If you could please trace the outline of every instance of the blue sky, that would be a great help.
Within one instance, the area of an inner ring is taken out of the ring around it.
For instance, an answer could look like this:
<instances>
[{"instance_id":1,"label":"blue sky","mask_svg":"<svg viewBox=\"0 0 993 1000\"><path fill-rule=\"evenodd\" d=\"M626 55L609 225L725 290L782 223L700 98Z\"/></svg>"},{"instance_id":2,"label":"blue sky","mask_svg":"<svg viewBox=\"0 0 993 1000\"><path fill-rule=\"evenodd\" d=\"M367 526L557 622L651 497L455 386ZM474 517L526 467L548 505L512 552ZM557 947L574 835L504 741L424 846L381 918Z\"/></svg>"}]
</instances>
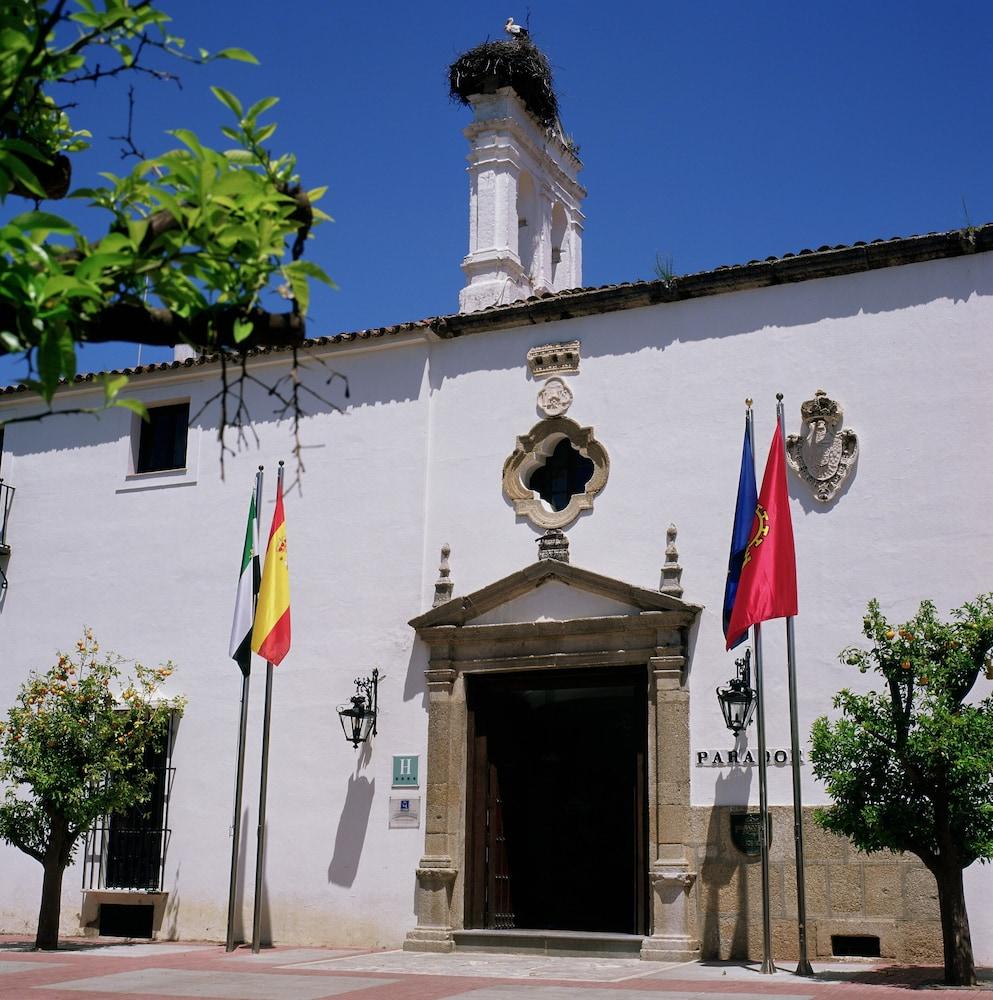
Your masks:
<instances>
[{"instance_id":1,"label":"blue sky","mask_svg":"<svg viewBox=\"0 0 993 1000\"><path fill-rule=\"evenodd\" d=\"M307 330L315 336L455 312L467 245L466 110L447 99L447 67L459 53L488 38L499 38L507 15L525 23L554 66L564 128L580 145L585 187L584 284L595 285L652 277L656 254L671 258L677 274L823 245L941 230L993 221L993 5L986 0L937 4L908 0L664 4L537 0L530 3L343 3L336 0L167 2L162 4L192 46L249 48L262 65L223 64L182 69L182 87L137 77L136 143L151 155L173 144L163 130L185 126L223 148L217 129L227 114L208 92L211 82L231 89L246 102L271 94L282 98L270 118L280 123L272 148L296 151L305 186L329 185L322 207L337 220L318 229L306 252L335 278L340 290L316 293ZM99 170L127 170L110 136L126 130L127 81L114 80L73 93L75 125L94 131L95 147L75 164L75 184L91 184ZM83 371L136 363L135 346L86 348L79 357ZM9 382L20 372L9 360L0 364L0 381ZM144 348L143 363L167 356Z\"/></svg>"}]
</instances>

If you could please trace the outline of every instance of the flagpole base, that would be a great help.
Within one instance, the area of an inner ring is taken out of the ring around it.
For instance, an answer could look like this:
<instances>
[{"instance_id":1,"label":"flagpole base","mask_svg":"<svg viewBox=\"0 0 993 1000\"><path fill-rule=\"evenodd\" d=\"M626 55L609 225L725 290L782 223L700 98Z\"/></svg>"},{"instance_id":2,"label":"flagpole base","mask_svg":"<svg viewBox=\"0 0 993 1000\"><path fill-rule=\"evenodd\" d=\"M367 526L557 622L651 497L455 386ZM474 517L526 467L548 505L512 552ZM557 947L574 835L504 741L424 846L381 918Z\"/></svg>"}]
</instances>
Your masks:
<instances>
[{"instance_id":1,"label":"flagpole base","mask_svg":"<svg viewBox=\"0 0 993 1000\"><path fill-rule=\"evenodd\" d=\"M807 959L803 958L799 962L796 970L794 974L798 976L811 977L816 975L812 967Z\"/></svg>"},{"instance_id":2,"label":"flagpole base","mask_svg":"<svg viewBox=\"0 0 993 1000\"><path fill-rule=\"evenodd\" d=\"M774 974L778 971L773 960L770 958L764 958L760 970L761 974L769 975Z\"/></svg>"}]
</instances>

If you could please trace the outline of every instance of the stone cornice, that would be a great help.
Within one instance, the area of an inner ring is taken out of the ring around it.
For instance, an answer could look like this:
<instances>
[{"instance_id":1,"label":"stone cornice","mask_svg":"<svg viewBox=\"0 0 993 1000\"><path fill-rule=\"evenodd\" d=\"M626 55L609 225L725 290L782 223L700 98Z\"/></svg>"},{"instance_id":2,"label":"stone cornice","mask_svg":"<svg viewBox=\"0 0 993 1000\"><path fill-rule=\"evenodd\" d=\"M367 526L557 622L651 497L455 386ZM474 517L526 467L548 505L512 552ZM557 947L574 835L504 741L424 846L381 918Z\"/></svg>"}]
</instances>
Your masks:
<instances>
[{"instance_id":1,"label":"stone cornice","mask_svg":"<svg viewBox=\"0 0 993 1000\"><path fill-rule=\"evenodd\" d=\"M845 276L874 270L983 253L993 252L993 222L974 228L833 247L828 247L681 276L668 281L645 281L571 290L466 314L452 314L378 328L307 339L298 350L338 350L372 345L378 339L404 343L417 342L426 336L443 340L458 337L625 310L830 277ZM217 364L216 355L184 361L166 362L121 370L126 374L155 376L155 380L179 373L188 378L192 368ZM290 348L263 348L249 352L251 358L286 362ZM0 388L0 397L16 394L34 395L22 385ZM73 387L96 380L99 373L76 376Z\"/></svg>"},{"instance_id":2,"label":"stone cornice","mask_svg":"<svg viewBox=\"0 0 993 1000\"><path fill-rule=\"evenodd\" d=\"M838 276L993 251L993 223L969 230L960 230L814 250L677 277L669 281L646 281L572 290L472 313L438 317L429 323L434 334L443 339L643 307Z\"/></svg>"},{"instance_id":3,"label":"stone cornice","mask_svg":"<svg viewBox=\"0 0 993 1000\"><path fill-rule=\"evenodd\" d=\"M409 624L419 631L428 627L449 625L462 627L488 611L534 589L547 580L553 580L624 603L643 612L661 611L678 613L669 620L674 624L691 624L703 607L668 595L635 586L570 564L550 559L533 563L498 581L468 595L456 598L410 620ZM644 617L640 615L619 617ZM492 629L500 626L485 626ZM532 623L539 626L545 623Z\"/></svg>"}]
</instances>

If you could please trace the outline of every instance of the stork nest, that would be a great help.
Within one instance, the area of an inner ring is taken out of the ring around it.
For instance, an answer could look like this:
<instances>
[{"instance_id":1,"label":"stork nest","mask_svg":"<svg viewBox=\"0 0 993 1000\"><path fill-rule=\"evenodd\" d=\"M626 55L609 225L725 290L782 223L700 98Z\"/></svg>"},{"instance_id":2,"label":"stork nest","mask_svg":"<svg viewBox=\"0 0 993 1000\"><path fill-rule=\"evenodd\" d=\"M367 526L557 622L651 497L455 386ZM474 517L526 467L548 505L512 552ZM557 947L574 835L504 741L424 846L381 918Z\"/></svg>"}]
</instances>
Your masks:
<instances>
[{"instance_id":1,"label":"stork nest","mask_svg":"<svg viewBox=\"0 0 993 1000\"><path fill-rule=\"evenodd\" d=\"M529 40L486 41L460 56L449 68L450 98L468 107L470 95L495 92L500 87L511 86L532 115L545 128L553 128L558 118L558 102L554 91L551 67L545 55Z\"/></svg>"}]
</instances>

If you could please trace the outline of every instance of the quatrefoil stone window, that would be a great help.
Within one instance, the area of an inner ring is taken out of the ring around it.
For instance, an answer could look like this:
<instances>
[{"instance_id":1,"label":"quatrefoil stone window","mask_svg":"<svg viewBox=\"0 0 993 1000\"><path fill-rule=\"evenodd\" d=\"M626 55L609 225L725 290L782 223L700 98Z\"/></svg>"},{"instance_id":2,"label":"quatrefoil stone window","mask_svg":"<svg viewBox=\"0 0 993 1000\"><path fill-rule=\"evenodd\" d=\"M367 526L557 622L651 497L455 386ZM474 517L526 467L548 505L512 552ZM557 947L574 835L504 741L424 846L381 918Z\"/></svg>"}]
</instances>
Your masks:
<instances>
[{"instance_id":1,"label":"quatrefoil stone window","mask_svg":"<svg viewBox=\"0 0 993 1000\"><path fill-rule=\"evenodd\" d=\"M594 499L606 485L609 469L609 458L604 448L594 437L592 428L584 428L567 417L559 416L540 421L526 434L518 437L514 452L505 461L503 471L503 492L517 514L526 518L533 526L541 529L562 528L572 523L582 511L593 507Z\"/></svg>"}]
</instances>

